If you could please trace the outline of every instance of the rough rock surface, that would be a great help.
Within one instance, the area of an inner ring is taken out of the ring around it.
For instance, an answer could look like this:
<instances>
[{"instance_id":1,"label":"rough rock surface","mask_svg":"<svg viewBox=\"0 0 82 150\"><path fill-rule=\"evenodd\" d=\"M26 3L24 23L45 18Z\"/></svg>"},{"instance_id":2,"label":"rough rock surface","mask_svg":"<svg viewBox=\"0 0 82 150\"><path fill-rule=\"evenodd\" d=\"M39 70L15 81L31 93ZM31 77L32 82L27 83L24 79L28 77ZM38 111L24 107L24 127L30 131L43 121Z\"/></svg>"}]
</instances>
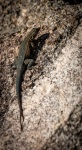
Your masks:
<instances>
[{"instance_id":1,"label":"rough rock surface","mask_svg":"<svg viewBox=\"0 0 82 150\"><path fill-rule=\"evenodd\" d=\"M1 35L0 33L1 43L0 45L1 49L1 66L0 77L1 83L0 112L0 150L37 150L51 150L55 149L58 150L62 149L63 150L68 148L69 150L82 149L81 141L82 139L82 89L82 22L82 4L71 5L60 0L53 2L54 1L39 0L41 1L21 0L13 1L4 1L4 3L0 2L1 25L0 29ZM24 113L25 118L24 123L24 130L21 134L20 130L19 117L19 110L16 95L15 86L16 74L16 70L12 66L14 59L15 55L17 55L20 44L26 33L28 33L31 28L36 27L40 26L41 28L39 33L36 39L39 44L38 48L36 49L37 53L34 54L35 61L35 65L31 69L26 71L24 76L24 80L22 84L22 97Z\"/></svg>"}]
</instances>

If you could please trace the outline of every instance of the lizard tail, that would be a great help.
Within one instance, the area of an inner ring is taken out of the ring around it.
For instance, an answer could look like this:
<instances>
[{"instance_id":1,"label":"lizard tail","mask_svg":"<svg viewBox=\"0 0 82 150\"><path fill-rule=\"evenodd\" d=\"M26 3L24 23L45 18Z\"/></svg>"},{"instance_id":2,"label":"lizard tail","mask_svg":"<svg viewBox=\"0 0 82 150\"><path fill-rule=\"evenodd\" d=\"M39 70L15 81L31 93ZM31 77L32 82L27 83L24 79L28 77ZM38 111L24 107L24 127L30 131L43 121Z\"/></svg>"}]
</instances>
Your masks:
<instances>
[{"instance_id":1,"label":"lizard tail","mask_svg":"<svg viewBox=\"0 0 82 150\"><path fill-rule=\"evenodd\" d=\"M24 117L23 113L22 102L20 98L19 100L19 105L20 117L19 115L20 119L19 117L20 121L20 130L23 131L23 127Z\"/></svg>"},{"instance_id":2,"label":"lizard tail","mask_svg":"<svg viewBox=\"0 0 82 150\"><path fill-rule=\"evenodd\" d=\"M23 113L22 102L21 89L21 69L17 76L16 81L16 90L18 102L20 114L20 127L21 131L23 131L23 127L24 117Z\"/></svg>"},{"instance_id":3,"label":"lizard tail","mask_svg":"<svg viewBox=\"0 0 82 150\"><path fill-rule=\"evenodd\" d=\"M21 97L19 100L19 105L20 117L20 128L22 132L23 130L23 126L24 118L23 111Z\"/></svg>"},{"instance_id":4,"label":"lizard tail","mask_svg":"<svg viewBox=\"0 0 82 150\"><path fill-rule=\"evenodd\" d=\"M24 117L22 107L20 110L20 125L21 131L23 131L23 127Z\"/></svg>"}]
</instances>

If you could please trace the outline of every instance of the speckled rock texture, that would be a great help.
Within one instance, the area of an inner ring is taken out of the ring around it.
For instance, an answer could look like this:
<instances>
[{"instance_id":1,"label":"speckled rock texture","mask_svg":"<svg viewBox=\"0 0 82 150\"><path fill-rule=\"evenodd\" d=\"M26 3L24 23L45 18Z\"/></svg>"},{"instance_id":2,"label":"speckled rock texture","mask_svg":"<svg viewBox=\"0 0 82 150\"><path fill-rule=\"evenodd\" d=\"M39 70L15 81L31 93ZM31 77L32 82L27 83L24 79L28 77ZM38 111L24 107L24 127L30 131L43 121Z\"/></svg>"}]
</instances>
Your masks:
<instances>
[{"instance_id":1,"label":"speckled rock texture","mask_svg":"<svg viewBox=\"0 0 82 150\"><path fill-rule=\"evenodd\" d=\"M0 95L0 150L61 150L59 149L66 150L82 150L82 4L76 4L72 5L61 0L54 1L44 0L30 0L4 1L0 0L0 18L1 22L0 31L0 38L1 42L0 45L1 51L0 80L1 80L0 89L1 94ZM19 112L18 101L16 95L16 87L15 83L16 79L16 70L13 66L14 58L17 56L21 41L23 40L25 36L33 27L40 27L40 30L36 38L38 45L34 51L33 54L35 61L34 66L25 72L24 76L24 80L22 83L22 98L24 114L25 118L24 123L24 128L23 132L20 131L19 116Z\"/></svg>"}]
</instances>

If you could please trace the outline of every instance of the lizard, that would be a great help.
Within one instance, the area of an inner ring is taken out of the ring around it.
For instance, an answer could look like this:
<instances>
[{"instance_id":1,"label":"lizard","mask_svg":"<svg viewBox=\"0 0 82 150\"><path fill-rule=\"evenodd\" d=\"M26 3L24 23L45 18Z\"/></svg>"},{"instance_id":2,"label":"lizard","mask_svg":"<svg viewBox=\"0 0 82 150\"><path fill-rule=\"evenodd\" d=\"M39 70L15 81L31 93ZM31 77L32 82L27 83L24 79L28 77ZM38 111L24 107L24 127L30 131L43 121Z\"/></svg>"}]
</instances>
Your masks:
<instances>
[{"instance_id":1,"label":"lizard","mask_svg":"<svg viewBox=\"0 0 82 150\"><path fill-rule=\"evenodd\" d=\"M21 88L22 80L23 73L25 69L25 66L26 64L28 69L31 65L32 67L32 65L34 61L33 59L30 59L30 54L33 47L34 38L35 38L38 33L40 29L41 28L33 28L24 39L22 43L21 44L18 55L18 60L17 69L16 84L16 93L18 101L19 108L20 114L20 127L22 132L23 128L23 124L24 118L22 104Z\"/></svg>"}]
</instances>

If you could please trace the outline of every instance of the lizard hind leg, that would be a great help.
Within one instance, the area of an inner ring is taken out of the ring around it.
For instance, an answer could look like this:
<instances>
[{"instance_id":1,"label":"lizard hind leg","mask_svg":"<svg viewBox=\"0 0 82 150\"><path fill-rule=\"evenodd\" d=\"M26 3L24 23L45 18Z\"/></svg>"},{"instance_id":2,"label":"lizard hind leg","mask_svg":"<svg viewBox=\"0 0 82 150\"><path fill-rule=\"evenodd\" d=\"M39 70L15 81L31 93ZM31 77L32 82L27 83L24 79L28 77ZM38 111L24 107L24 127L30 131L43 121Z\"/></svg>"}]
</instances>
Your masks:
<instances>
[{"instance_id":1,"label":"lizard hind leg","mask_svg":"<svg viewBox=\"0 0 82 150\"><path fill-rule=\"evenodd\" d=\"M33 59L26 59L24 62L25 66L26 64L29 69L32 65L33 65L34 61Z\"/></svg>"}]
</instances>

